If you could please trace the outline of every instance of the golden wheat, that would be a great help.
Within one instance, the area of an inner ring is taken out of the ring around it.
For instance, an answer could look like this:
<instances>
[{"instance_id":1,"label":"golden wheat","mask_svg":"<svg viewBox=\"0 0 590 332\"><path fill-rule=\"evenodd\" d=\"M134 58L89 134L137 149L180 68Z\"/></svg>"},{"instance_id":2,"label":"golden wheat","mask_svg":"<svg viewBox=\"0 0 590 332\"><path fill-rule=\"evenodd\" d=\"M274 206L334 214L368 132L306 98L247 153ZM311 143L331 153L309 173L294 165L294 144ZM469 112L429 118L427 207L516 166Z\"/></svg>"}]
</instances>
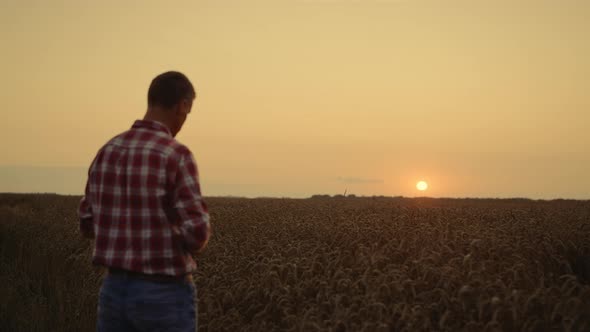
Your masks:
<instances>
[{"instance_id":1,"label":"golden wheat","mask_svg":"<svg viewBox=\"0 0 590 332\"><path fill-rule=\"evenodd\" d=\"M199 268L195 274L198 292L200 331L485 331L590 330L590 202L570 201L409 199L401 198L320 198L306 200L274 199L209 198L214 233L209 248L198 258ZM12 330L93 330L97 295L102 270L90 267L91 245L78 235L75 208L79 198L50 195L4 195L0 196L1 295L5 298L0 316L2 326Z\"/></svg>"}]
</instances>

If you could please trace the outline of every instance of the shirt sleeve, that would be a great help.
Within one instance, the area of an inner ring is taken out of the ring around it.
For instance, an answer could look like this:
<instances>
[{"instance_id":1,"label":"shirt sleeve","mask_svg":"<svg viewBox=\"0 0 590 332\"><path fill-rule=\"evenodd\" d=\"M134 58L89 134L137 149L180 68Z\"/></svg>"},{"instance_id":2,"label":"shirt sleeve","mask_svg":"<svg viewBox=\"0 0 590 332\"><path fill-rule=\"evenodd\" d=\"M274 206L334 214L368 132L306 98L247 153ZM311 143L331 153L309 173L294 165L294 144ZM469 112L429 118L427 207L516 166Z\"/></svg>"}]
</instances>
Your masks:
<instances>
[{"instance_id":1,"label":"shirt sleeve","mask_svg":"<svg viewBox=\"0 0 590 332\"><path fill-rule=\"evenodd\" d=\"M176 175L174 201L174 208L181 220L179 232L184 242L185 248L190 252L197 252L203 249L207 244L210 234L210 226L208 210L206 205L202 198L196 162L192 154L189 152L180 157Z\"/></svg>"},{"instance_id":2,"label":"shirt sleeve","mask_svg":"<svg viewBox=\"0 0 590 332\"><path fill-rule=\"evenodd\" d=\"M79 229L81 233L84 237L93 238L94 236L93 218L93 214L92 207L90 203L90 192L89 188L91 179L90 178L90 169L88 175L87 184L86 182L85 192L79 204L78 210L79 222Z\"/></svg>"}]
</instances>

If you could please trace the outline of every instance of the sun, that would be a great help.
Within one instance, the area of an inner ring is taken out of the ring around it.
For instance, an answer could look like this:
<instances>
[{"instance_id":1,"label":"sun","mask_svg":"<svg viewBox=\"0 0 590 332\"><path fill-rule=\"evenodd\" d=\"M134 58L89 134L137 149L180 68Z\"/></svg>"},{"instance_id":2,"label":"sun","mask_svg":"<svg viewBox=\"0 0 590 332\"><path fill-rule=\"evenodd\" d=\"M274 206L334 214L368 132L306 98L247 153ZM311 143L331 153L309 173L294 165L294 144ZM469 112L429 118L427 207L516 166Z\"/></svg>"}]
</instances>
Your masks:
<instances>
[{"instance_id":1,"label":"sun","mask_svg":"<svg viewBox=\"0 0 590 332\"><path fill-rule=\"evenodd\" d=\"M416 184L416 188L420 191L424 191L428 189L428 184L424 181L420 181Z\"/></svg>"}]
</instances>

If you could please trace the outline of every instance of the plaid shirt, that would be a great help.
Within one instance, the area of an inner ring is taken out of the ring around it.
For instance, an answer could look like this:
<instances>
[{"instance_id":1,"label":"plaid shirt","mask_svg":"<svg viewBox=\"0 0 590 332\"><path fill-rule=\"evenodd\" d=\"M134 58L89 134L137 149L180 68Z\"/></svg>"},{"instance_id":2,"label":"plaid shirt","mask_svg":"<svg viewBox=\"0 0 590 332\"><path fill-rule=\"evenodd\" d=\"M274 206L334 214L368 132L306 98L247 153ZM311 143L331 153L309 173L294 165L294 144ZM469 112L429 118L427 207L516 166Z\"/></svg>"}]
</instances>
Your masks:
<instances>
[{"instance_id":1,"label":"plaid shirt","mask_svg":"<svg viewBox=\"0 0 590 332\"><path fill-rule=\"evenodd\" d=\"M200 250L206 245L210 232L209 216L201 195L196 163L190 150L173 138L168 128L161 123L153 121L137 120L129 130L115 137L100 149L89 170L85 194L79 205L80 230L83 235L95 238L92 264L151 274L180 275L190 273L196 269L196 263L191 254Z\"/></svg>"}]
</instances>

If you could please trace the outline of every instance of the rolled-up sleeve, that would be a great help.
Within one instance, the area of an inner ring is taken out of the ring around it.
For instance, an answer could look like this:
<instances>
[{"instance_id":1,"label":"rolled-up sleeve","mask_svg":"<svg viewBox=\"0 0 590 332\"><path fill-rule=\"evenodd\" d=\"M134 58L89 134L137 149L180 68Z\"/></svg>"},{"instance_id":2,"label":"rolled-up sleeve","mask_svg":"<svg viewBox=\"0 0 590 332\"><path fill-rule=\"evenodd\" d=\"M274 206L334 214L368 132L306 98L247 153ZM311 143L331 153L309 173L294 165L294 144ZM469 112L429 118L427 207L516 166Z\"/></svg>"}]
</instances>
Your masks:
<instances>
[{"instance_id":1,"label":"rolled-up sleeve","mask_svg":"<svg viewBox=\"0 0 590 332\"><path fill-rule=\"evenodd\" d=\"M185 247L188 251L193 253L198 252L205 248L209 239L211 230L208 210L206 205L202 198L196 161L191 153L189 152L181 156L179 162L176 174L174 201L174 208L181 220L180 231Z\"/></svg>"}]
</instances>

